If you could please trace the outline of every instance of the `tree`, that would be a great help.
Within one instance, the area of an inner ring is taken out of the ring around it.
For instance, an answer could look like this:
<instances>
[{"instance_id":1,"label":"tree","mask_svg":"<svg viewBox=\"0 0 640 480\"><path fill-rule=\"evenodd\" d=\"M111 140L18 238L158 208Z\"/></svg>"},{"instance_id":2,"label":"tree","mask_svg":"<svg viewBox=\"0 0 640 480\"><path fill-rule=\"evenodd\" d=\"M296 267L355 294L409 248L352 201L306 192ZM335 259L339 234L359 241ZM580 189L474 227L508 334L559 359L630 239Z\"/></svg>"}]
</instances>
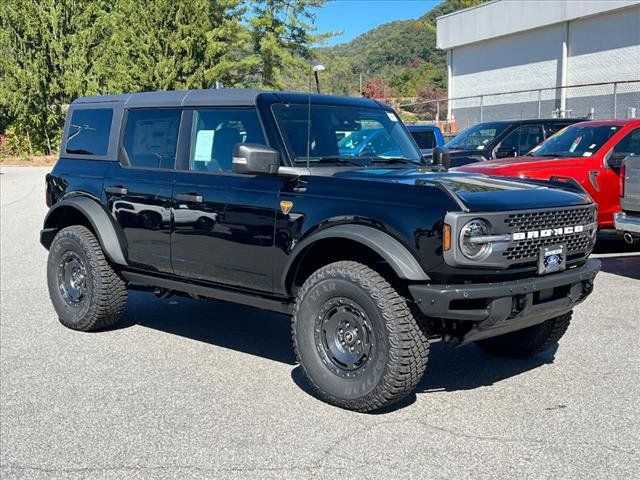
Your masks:
<instances>
[{"instance_id":1,"label":"tree","mask_svg":"<svg viewBox=\"0 0 640 480\"><path fill-rule=\"evenodd\" d=\"M316 18L312 10L323 4L325 0L265 0L254 4L249 22L253 53L252 60L253 64L252 73L256 86L278 89L282 88L297 75L304 76L305 72L309 72L309 62L311 58L311 44L320 41L326 36L315 36L310 33L313 29L310 23Z\"/></svg>"},{"instance_id":2,"label":"tree","mask_svg":"<svg viewBox=\"0 0 640 480\"><path fill-rule=\"evenodd\" d=\"M107 33L103 43L105 47L97 53L96 64L101 90L110 92L202 88L209 88L216 80L232 86L240 84L248 71L251 62L242 46L248 43L248 34L240 22L244 11L239 0L156 0L152 2L141 2L137 0L116 0L115 7L111 13L103 19L101 30Z\"/></svg>"}]
</instances>

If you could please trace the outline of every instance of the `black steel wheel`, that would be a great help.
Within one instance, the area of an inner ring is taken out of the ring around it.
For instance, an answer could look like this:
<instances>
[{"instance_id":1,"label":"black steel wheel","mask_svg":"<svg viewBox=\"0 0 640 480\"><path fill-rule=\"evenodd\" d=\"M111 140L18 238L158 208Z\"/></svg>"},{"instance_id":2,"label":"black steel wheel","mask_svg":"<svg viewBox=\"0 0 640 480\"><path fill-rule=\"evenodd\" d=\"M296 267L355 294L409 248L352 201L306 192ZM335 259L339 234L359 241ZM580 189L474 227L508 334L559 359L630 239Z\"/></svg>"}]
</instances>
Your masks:
<instances>
[{"instance_id":1,"label":"black steel wheel","mask_svg":"<svg viewBox=\"0 0 640 480\"><path fill-rule=\"evenodd\" d=\"M63 229L55 236L50 248L47 269L47 279L51 301L62 324L76 330L89 331L107 327L118 321L125 307L127 295L126 283L122 280L107 261L97 240L91 231L83 226L72 226Z\"/></svg>"},{"instance_id":2,"label":"black steel wheel","mask_svg":"<svg viewBox=\"0 0 640 480\"><path fill-rule=\"evenodd\" d=\"M90 292L87 281L87 271L85 263L81 257L74 251L68 250L63 253L58 266L58 287L64 300L69 306L74 308L81 307L86 300Z\"/></svg>"},{"instance_id":3,"label":"black steel wheel","mask_svg":"<svg viewBox=\"0 0 640 480\"><path fill-rule=\"evenodd\" d=\"M419 327L406 302L382 276L368 266L352 261L341 261L322 267L308 278L298 293L292 321L292 335L297 358L306 377L320 398L329 403L347 409L364 412L376 410L395 403L413 391L420 380L426 367L429 349L426 333Z\"/></svg>"},{"instance_id":4,"label":"black steel wheel","mask_svg":"<svg viewBox=\"0 0 640 480\"><path fill-rule=\"evenodd\" d=\"M321 308L314 328L316 346L326 366L337 375L346 378L353 377L362 371L370 357L373 346L373 326L363 308L355 302L345 297L339 297L328 300Z\"/></svg>"}]
</instances>

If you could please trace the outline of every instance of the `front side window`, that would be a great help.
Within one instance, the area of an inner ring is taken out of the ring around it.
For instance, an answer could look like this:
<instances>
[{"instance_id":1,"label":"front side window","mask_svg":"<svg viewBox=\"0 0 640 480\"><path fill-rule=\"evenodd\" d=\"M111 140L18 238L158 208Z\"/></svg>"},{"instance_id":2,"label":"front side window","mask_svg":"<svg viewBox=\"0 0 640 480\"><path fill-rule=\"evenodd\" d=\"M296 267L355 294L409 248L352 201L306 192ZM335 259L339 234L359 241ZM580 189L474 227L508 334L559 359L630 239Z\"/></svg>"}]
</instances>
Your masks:
<instances>
[{"instance_id":1,"label":"front side window","mask_svg":"<svg viewBox=\"0 0 640 480\"><path fill-rule=\"evenodd\" d=\"M194 171L215 172L232 172L232 155L235 144L240 143L254 143L265 144L265 138L255 109L221 109L199 110L194 111L193 124L192 130L189 169Z\"/></svg>"},{"instance_id":2,"label":"front side window","mask_svg":"<svg viewBox=\"0 0 640 480\"><path fill-rule=\"evenodd\" d=\"M448 142L445 146L450 149L473 150L483 150L499 136L510 125L507 123L494 122L496 123L485 123L476 125L465 130Z\"/></svg>"},{"instance_id":3,"label":"front side window","mask_svg":"<svg viewBox=\"0 0 640 480\"><path fill-rule=\"evenodd\" d=\"M536 157L559 158L578 157L590 157L595 153L614 135L623 127L607 125L594 126L577 124L568 127L549 138L538 148L529 155Z\"/></svg>"},{"instance_id":4,"label":"front side window","mask_svg":"<svg viewBox=\"0 0 640 480\"><path fill-rule=\"evenodd\" d=\"M422 149L432 149L436 147L436 140L434 132L429 130L423 131L412 131L411 134L421 150Z\"/></svg>"},{"instance_id":5,"label":"front side window","mask_svg":"<svg viewBox=\"0 0 640 480\"><path fill-rule=\"evenodd\" d=\"M346 106L313 105L309 108L307 104L275 104L272 108L277 123L291 157L297 163L308 161L318 163L334 162L352 164L404 162L417 163L421 162L421 154L417 149L397 116L392 112L381 109Z\"/></svg>"},{"instance_id":6,"label":"front side window","mask_svg":"<svg viewBox=\"0 0 640 480\"><path fill-rule=\"evenodd\" d=\"M66 145L65 149L67 154L92 155L106 155L108 150L113 113L113 109L77 109L72 112Z\"/></svg>"},{"instance_id":7,"label":"front side window","mask_svg":"<svg viewBox=\"0 0 640 480\"><path fill-rule=\"evenodd\" d=\"M150 168L173 169L175 165L176 153L181 112L177 109L137 109L128 111L123 147L121 153L123 162L126 165L141 168Z\"/></svg>"},{"instance_id":8,"label":"front side window","mask_svg":"<svg viewBox=\"0 0 640 480\"><path fill-rule=\"evenodd\" d=\"M509 134L507 136L501 143L499 149L502 150L512 150L516 156L524 155L541 142L543 141L543 131L541 125L526 125L518 128Z\"/></svg>"},{"instance_id":9,"label":"front side window","mask_svg":"<svg viewBox=\"0 0 640 480\"><path fill-rule=\"evenodd\" d=\"M636 129L631 132L624 137L613 149L614 153L628 155L640 156L640 129Z\"/></svg>"}]
</instances>

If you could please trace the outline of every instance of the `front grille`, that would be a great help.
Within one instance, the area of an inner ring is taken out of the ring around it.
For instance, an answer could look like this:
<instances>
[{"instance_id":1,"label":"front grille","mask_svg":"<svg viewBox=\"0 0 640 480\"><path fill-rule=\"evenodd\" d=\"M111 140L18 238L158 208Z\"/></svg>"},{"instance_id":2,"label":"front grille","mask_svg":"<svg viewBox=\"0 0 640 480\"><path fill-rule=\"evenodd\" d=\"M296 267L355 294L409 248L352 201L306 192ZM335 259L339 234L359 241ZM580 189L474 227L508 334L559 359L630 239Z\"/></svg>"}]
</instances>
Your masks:
<instances>
[{"instance_id":1,"label":"front grille","mask_svg":"<svg viewBox=\"0 0 640 480\"><path fill-rule=\"evenodd\" d=\"M579 233L581 234L570 234L548 238L540 238L520 241L514 246L508 247L503 254L508 260L537 260L541 247L556 244L565 244L568 257L585 254L591 250L592 243L587 234Z\"/></svg>"},{"instance_id":2,"label":"front grille","mask_svg":"<svg viewBox=\"0 0 640 480\"><path fill-rule=\"evenodd\" d=\"M519 263L537 260L541 248L549 245L562 244L566 245L568 258L574 258L587 255L593 247L593 239L589 229L585 228L583 232L520 240L515 242L501 254L508 260ZM594 210L590 207L550 211L528 212L513 214L504 219L504 223L514 232L522 232L580 225L585 226L594 224L596 220Z\"/></svg>"},{"instance_id":3,"label":"front grille","mask_svg":"<svg viewBox=\"0 0 640 480\"><path fill-rule=\"evenodd\" d=\"M514 229L513 231L522 231L555 228L573 225L586 225L595 222L593 210L591 207L578 208L553 211L525 212L509 215L504 221L506 225Z\"/></svg>"}]
</instances>

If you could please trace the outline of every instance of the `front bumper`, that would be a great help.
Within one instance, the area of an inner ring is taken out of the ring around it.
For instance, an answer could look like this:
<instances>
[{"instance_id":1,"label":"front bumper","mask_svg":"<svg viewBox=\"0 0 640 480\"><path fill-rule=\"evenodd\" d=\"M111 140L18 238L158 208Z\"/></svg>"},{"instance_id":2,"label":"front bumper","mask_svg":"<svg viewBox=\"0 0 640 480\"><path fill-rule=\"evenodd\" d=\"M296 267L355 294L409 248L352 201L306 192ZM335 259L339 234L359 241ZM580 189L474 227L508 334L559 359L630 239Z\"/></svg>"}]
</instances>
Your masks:
<instances>
[{"instance_id":1,"label":"front bumper","mask_svg":"<svg viewBox=\"0 0 640 480\"><path fill-rule=\"evenodd\" d=\"M415 284L408 287L420 311L428 317L473 322L471 329L464 334L463 343L499 335L531 326L565 313L584 300L592 291L593 281L601 266L601 261L590 258L584 265L554 274L512 281L480 284L431 285Z\"/></svg>"},{"instance_id":2,"label":"front bumper","mask_svg":"<svg viewBox=\"0 0 640 480\"><path fill-rule=\"evenodd\" d=\"M625 232L640 234L640 215L633 215L623 212L619 212L614 214L614 224L616 229Z\"/></svg>"}]
</instances>

